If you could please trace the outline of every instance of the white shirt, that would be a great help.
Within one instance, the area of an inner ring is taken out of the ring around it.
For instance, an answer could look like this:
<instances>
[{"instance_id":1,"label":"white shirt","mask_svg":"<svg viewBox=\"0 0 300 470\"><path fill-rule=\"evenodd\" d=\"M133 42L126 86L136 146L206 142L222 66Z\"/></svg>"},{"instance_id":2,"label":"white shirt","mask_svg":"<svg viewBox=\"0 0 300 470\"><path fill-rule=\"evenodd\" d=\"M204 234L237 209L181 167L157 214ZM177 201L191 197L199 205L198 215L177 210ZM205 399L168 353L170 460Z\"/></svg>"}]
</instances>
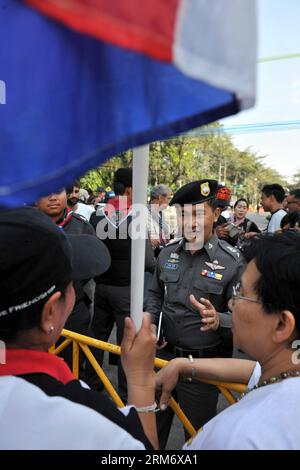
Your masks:
<instances>
[{"instance_id":1,"label":"white shirt","mask_svg":"<svg viewBox=\"0 0 300 470\"><path fill-rule=\"evenodd\" d=\"M228 408L204 425L203 430L199 432L190 444L186 443L182 449L187 450L300 450L300 377L286 379L280 382L264 386L251 391L238 402ZM248 388L252 388L258 381L261 375L261 366L257 363L249 382Z\"/></svg>"},{"instance_id":2,"label":"white shirt","mask_svg":"<svg viewBox=\"0 0 300 470\"><path fill-rule=\"evenodd\" d=\"M80 404L60 396L49 396L36 386L19 377L9 376L2 376L0 380L0 421L2 425L0 429L0 450L52 450L145 450L144 444L133 437L125 430L87 405ZM130 407L126 407L121 410L123 414L128 415Z\"/></svg>"},{"instance_id":3,"label":"white shirt","mask_svg":"<svg viewBox=\"0 0 300 470\"><path fill-rule=\"evenodd\" d=\"M229 221L231 217L231 213L227 208L226 210L222 211L221 215L228 221Z\"/></svg>"},{"instance_id":4,"label":"white shirt","mask_svg":"<svg viewBox=\"0 0 300 470\"><path fill-rule=\"evenodd\" d=\"M95 210L94 208L90 206L79 202L76 209L75 213L77 213L81 215L88 221L89 221L92 214Z\"/></svg>"},{"instance_id":5,"label":"white shirt","mask_svg":"<svg viewBox=\"0 0 300 470\"><path fill-rule=\"evenodd\" d=\"M279 209L279 210L272 214L272 215L267 227L267 232L269 233L273 233L280 229L282 227L280 226L282 218L286 215L286 211L282 209Z\"/></svg>"}]
</instances>

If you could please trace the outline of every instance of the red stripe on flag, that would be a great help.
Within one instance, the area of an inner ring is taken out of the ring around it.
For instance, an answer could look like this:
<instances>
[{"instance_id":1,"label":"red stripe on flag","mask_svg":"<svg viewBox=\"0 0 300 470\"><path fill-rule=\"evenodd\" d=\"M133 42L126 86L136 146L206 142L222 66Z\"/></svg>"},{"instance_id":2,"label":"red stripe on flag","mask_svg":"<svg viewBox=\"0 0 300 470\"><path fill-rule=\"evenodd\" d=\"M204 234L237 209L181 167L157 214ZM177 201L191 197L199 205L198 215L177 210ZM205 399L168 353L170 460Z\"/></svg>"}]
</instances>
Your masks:
<instances>
[{"instance_id":1,"label":"red stripe on flag","mask_svg":"<svg viewBox=\"0 0 300 470\"><path fill-rule=\"evenodd\" d=\"M172 58L172 47L177 9L180 0L52 0L23 0L28 4L48 16L63 23L74 30L91 35L97 38L121 47L150 55L157 59L171 62Z\"/></svg>"}]
</instances>

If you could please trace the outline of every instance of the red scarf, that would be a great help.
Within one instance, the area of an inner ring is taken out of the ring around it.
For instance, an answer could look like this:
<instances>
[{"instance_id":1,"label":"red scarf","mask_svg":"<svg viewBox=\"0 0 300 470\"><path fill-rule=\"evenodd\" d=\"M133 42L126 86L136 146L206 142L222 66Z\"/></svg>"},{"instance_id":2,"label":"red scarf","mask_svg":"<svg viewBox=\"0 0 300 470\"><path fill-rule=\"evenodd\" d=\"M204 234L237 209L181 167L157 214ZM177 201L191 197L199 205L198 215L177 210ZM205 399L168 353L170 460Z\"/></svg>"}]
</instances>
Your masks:
<instances>
[{"instance_id":1,"label":"red scarf","mask_svg":"<svg viewBox=\"0 0 300 470\"><path fill-rule=\"evenodd\" d=\"M64 212L64 214L63 218L56 222L56 226L57 225L62 228L67 224L72 217L73 213L72 209L66 208Z\"/></svg>"},{"instance_id":2,"label":"red scarf","mask_svg":"<svg viewBox=\"0 0 300 470\"><path fill-rule=\"evenodd\" d=\"M109 201L103 209L105 216L113 226L118 227L131 213L131 201L127 197L117 196Z\"/></svg>"},{"instance_id":3,"label":"red scarf","mask_svg":"<svg viewBox=\"0 0 300 470\"><path fill-rule=\"evenodd\" d=\"M65 384L75 379L75 378L67 365L62 359L52 354L45 352L35 350L23 349L6 349L6 364L0 364L0 376L14 376L31 374L36 373L43 373L52 377Z\"/></svg>"}]
</instances>

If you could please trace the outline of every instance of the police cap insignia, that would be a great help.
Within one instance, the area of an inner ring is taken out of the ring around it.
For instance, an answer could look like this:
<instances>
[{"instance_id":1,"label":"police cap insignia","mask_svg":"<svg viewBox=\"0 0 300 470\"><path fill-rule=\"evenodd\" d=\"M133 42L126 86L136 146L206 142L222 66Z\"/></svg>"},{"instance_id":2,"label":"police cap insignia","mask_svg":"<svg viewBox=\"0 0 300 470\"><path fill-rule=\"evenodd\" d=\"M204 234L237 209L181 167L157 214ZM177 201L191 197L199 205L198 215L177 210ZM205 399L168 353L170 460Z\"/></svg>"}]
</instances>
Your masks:
<instances>
[{"instance_id":1,"label":"police cap insignia","mask_svg":"<svg viewBox=\"0 0 300 470\"><path fill-rule=\"evenodd\" d=\"M214 199L217 191L218 186L218 182L216 180L205 179L192 182L187 184L179 189L174 195L169 205L179 204L177 205L194 204L203 203L209 200Z\"/></svg>"},{"instance_id":2,"label":"police cap insignia","mask_svg":"<svg viewBox=\"0 0 300 470\"><path fill-rule=\"evenodd\" d=\"M200 189L201 195L206 197L207 196L210 194L210 190L209 183L207 182L200 184Z\"/></svg>"}]
</instances>

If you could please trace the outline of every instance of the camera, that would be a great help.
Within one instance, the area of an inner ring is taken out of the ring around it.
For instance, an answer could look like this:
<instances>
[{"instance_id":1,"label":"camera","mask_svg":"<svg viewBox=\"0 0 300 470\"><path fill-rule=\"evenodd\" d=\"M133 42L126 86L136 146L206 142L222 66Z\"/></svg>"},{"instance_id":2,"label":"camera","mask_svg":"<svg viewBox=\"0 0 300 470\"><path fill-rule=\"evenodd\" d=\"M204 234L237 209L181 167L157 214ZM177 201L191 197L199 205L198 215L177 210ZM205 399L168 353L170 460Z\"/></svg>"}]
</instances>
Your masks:
<instances>
[{"instance_id":1,"label":"camera","mask_svg":"<svg viewBox=\"0 0 300 470\"><path fill-rule=\"evenodd\" d=\"M230 238L234 238L241 233L240 229L235 225L232 223L230 223L226 228L228 231L228 235Z\"/></svg>"}]
</instances>

